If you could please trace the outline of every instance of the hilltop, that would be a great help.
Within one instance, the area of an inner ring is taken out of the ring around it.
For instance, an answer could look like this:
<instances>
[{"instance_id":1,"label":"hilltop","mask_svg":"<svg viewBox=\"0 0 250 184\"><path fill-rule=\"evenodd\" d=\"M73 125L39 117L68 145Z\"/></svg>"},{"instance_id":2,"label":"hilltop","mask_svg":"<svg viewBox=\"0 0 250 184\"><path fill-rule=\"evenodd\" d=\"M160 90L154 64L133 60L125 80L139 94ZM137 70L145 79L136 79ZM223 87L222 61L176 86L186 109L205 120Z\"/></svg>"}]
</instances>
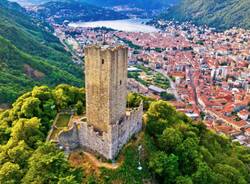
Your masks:
<instances>
[{"instance_id":1,"label":"hilltop","mask_svg":"<svg viewBox=\"0 0 250 184\"><path fill-rule=\"evenodd\" d=\"M73 64L70 54L66 52L60 42L52 33L52 28L44 22L30 17L26 12L26 10L21 7L16 3L11 3L4 0L0 2L0 64L1 68L0 83L0 103L8 103L13 101L21 94L30 89L35 85L40 84L54 85L60 83L67 83L77 85L81 85L81 77L82 75L81 68Z\"/></svg>"},{"instance_id":2,"label":"hilltop","mask_svg":"<svg viewBox=\"0 0 250 184\"><path fill-rule=\"evenodd\" d=\"M156 180L160 183L179 184L199 184L203 183L216 184L220 183L229 184L245 184L249 183L249 174L250 152L249 148L241 146L239 143L232 142L228 137L217 135L213 132L209 130L200 122L193 121L184 114L175 110L167 101L155 101L137 94L129 94L128 99L128 104L132 107L137 107L143 98L145 111L145 129L139 134L133 137L131 141L123 148L118 158L118 168L109 168L110 164L106 164L101 161L101 158L86 157L86 154L77 151L72 153L69 158L69 163L62 151L57 148L54 143L44 142L57 113L61 112L66 109L74 109L81 114L84 110L85 106L85 94L84 89L80 89L69 85L60 85L55 88L51 88L44 86L36 87L31 91L23 95L13 104L13 108L0 113L0 183L4 183L8 181L12 183L39 183L43 184L52 183L132 183L151 183ZM137 168L141 165L141 169Z\"/></svg>"},{"instance_id":3,"label":"hilltop","mask_svg":"<svg viewBox=\"0 0 250 184\"><path fill-rule=\"evenodd\" d=\"M179 4L169 9L168 12L162 14L161 18L168 19L172 19L180 21L192 21L197 24L202 25L208 25L212 27L218 28L220 30L229 29L227 28L237 27L249 29L250 27L250 5L249 0L209 0L211 1L203 0L182 0Z\"/></svg>"}]
</instances>

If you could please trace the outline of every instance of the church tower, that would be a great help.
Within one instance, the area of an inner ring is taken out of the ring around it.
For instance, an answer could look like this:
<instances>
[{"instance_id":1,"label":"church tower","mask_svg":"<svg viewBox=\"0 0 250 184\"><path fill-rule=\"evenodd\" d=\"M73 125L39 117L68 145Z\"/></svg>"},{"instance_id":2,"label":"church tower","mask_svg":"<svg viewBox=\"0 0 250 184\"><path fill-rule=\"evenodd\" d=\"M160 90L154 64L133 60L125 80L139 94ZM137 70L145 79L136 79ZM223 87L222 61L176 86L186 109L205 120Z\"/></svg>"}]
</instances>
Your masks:
<instances>
[{"instance_id":1,"label":"church tower","mask_svg":"<svg viewBox=\"0 0 250 184\"><path fill-rule=\"evenodd\" d=\"M118 122L123 121L126 115L126 107L127 85L127 74L128 52L128 48L121 46L116 47L106 46L98 46L94 45L86 48L85 51L85 84L86 90L86 115L88 124L92 126L96 129L101 132L107 132L110 126Z\"/></svg>"}]
</instances>

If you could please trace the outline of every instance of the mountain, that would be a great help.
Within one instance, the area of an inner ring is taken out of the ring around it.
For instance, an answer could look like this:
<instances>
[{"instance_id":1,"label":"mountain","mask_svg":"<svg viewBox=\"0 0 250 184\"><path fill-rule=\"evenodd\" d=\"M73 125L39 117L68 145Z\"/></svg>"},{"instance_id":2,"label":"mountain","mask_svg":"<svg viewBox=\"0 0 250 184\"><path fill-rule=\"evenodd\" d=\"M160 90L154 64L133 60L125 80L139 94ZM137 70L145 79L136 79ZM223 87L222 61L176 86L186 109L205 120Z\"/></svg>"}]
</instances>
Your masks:
<instances>
[{"instance_id":1,"label":"mountain","mask_svg":"<svg viewBox=\"0 0 250 184\"><path fill-rule=\"evenodd\" d=\"M41 5L40 4L38 9L35 13L35 15L37 15L46 19L53 19L55 22L60 24L67 20L71 22L84 21L108 20L119 19L123 19L128 18L127 16L109 9L106 9L92 5L89 4L81 1L75 0L66 0L64 1L52 1Z\"/></svg>"},{"instance_id":2,"label":"mountain","mask_svg":"<svg viewBox=\"0 0 250 184\"><path fill-rule=\"evenodd\" d=\"M179 21L192 21L200 25L206 24L212 27L219 28L217 29L222 30L234 27L239 27L243 28L250 29L250 5L249 0L208 0L210 1L204 0L182 0L179 4L171 8L168 12L163 14L161 18L178 20Z\"/></svg>"},{"instance_id":3,"label":"mountain","mask_svg":"<svg viewBox=\"0 0 250 184\"><path fill-rule=\"evenodd\" d=\"M20 4L25 6L28 5L34 5L48 2L51 0L10 0L8 1L16 2Z\"/></svg>"},{"instance_id":4,"label":"mountain","mask_svg":"<svg viewBox=\"0 0 250 184\"><path fill-rule=\"evenodd\" d=\"M178 0L78 0L86 3L101 7L105 6L106 7L120 6L124 6L135 7L145 9L155 9L162 8L165 6L172 4L175 4L180 1ZM43 4L52 1L60 1L62 2L66 0L11 0L17 2L24 5L31 4Z\"/></svg>"},{"instance_id":5,"label":"mountain","mask_svg":"<svg viewBox=\"0 0 250 184\"><path fill-rule=\"evenodd\" d=\"M175 4L180 1L178 0L84 0L87 2L91 4L93 4L99 6L109 6L107 7L114 6L125 5L127 6L140 8L145 9L156 9L160 8L160 9L171 4Z\"/></svg>"},{"instance_id":6,"label":"mountain","mask_svg":"<svg viewBox=\"0 0 250 184\"><path fill-rule=\"evenodd\" d=\"M0 74L0 103L8 103L13 101L18 96L26 91L31 89L34 85L42 84L53 85L60 83L67 83L77 85L81 85L81 75L82 77L81 67L74 65L71 59L71 55L64 50L64 48L56 37L52 33L52 28L45 23L30 17L22 7L15 3L11 3L5 0L1 0L0 5L0 67L1 65Z\"/></svg>"}]
</instances>

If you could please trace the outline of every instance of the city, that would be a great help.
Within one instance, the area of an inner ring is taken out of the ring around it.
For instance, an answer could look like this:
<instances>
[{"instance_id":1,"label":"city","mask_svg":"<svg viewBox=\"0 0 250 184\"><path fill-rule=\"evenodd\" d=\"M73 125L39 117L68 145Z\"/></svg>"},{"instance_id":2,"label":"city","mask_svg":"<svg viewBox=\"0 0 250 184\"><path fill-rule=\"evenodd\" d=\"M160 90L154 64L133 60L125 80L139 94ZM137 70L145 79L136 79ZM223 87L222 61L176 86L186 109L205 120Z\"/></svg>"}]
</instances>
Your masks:
<instances>
[{"instance_id":1,"label":"city","mask_svg":"<svg viewBox=\"0 0 250 184\"><path fill-rule=\"evenodd\" d=\"M249 82L250 72L250 31L241 29L231 29L222 33L218 33L207 27L198 27L189 23L178 24L173 22L158 21L158 24L165 26L161 31L152 33L114 31L116 30L101 28L89 28L73 27L65 25L54 25L56 34L71 48L76 58L80 58L84 57L82 50L86 45L104 42L111 44L118 43L128 45L130 50L129 59L129 73L139 73L139 80L135 80L132 76L129 80L129 87L131 91L138 92L157 99L161 99L161 93L166 92L173 95L175 100L170 101L178 110L184 112L191 118L204 120L207 127L219 133L231 136L242 144L250 147L250 124L249 117L250 87ZM148 77L142 69L150 70L154 73L160 73L164 75L169 85L165 89L159 85L144 81Z\"/></svg>"}]
</instances>

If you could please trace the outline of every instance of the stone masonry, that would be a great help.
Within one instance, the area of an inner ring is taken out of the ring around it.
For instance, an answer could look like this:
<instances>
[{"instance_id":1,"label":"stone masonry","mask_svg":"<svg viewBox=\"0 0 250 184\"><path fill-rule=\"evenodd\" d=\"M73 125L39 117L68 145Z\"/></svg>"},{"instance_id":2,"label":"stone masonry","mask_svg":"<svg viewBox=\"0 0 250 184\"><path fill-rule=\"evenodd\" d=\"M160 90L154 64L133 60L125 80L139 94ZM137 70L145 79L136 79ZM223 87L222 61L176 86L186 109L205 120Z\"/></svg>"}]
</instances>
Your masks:
<instances>
[{"instance_id":1,"label":"stone masonry","mask_svg":"<svg viewBox=\"0 0 250 184\"><path fill-rule=\"evenodd\" d=\"M83 117L81 121L75 122L73 127L66 131L62 131L58 136L58 143L67 150L73 150L79 147L96 153L103 156L108 159L113 159L116 157L123 145L127 143L132 136L141 130L142 126L143 107L142 103L138 108L130 109L131 110L126 109L127 85L127 74L128 50L126 47L120 46L113 47L105 45L101 46L93 45L95 46L90 46L85 49L85 73L86 95L86 118Z\"/></svg>"}]
</instances>

